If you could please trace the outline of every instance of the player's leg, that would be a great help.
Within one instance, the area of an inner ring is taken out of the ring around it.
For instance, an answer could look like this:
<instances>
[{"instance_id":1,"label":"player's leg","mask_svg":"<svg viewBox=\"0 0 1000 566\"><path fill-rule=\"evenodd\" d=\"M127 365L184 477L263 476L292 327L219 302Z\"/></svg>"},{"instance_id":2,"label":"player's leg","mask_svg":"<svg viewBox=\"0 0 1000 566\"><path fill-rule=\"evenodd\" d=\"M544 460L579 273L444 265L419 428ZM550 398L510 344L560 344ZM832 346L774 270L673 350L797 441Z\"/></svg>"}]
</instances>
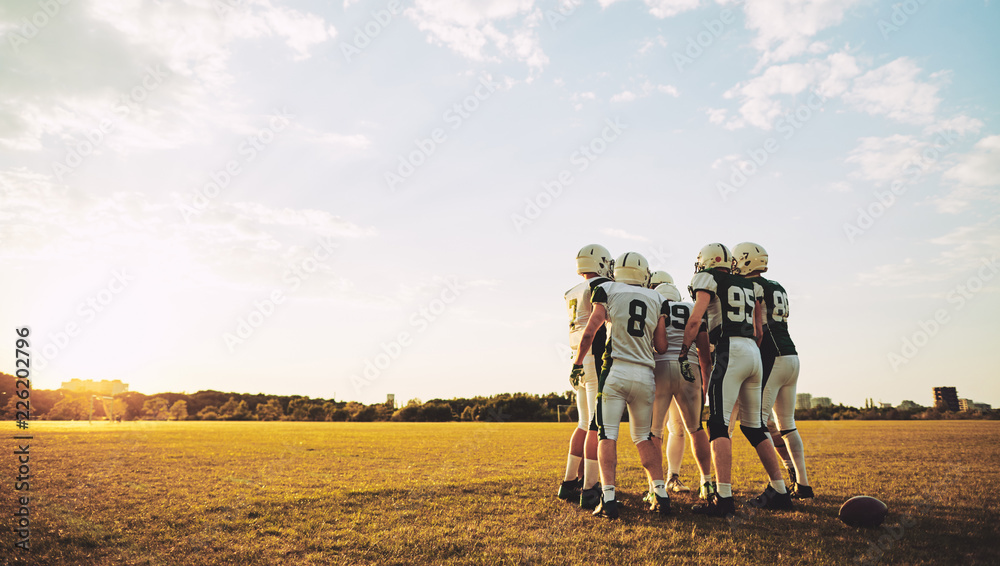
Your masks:
<instances>
[{"instance_id":1,"label":"player's leg","mask_svg":"<svg viewBox=\"0 0 1000 566\"><path fill-rule=\"evenodd\" d=\"M580 493L579 503L582 508L593 509L599 505L601 498L601 484L598 457L598 449L599 435L597 421L597 395L599 386L598 379L587 381L587 398L591 416L584 448L585 457L584 462L584 475L583 488Z\"/></svg>"},{"instance_id":2,"label":"player's leg","mask_svg":"<svg viewBox=\"0 0 1000 566\"><path fill-rule=\"evenodd\" d=\"M667 439L667 469L664 474L668 482L668 489L677 492L689 492L690 490L681 480L679 475L684 453L685 443L685 430L677 402L677 396L675 395L668 414Z\"/></svg>"},{"instance_id":3,"label":"player's leg","mask_svg":"<svg viewBox=\"0 0 1000 566\"><path fill-rule=\"evenodd\" d=\"M692 450L701 475L699 483L699 497L706 500L715 490L712 469L711 454L708 435L701 422L702 412L704 404L700 379L693 383L684 383L679 394L674 397L683 425L689 434ZM696 376L700 376L700 369L697 364L692 364L692 370Z\"/></svg>"},{"instance_id":4,"label":"player's leg","mask_svg":"<svg viewBox=\"0 0 1000 566\"><path fill-rule=\"evenodd\" d=\"M584 380L577 387L575 391L578 419L577 426L571 434L564 477L558 491L558 498L570 501L576 501L580 496L580 490L584 487L581 470L583 466L585 445L589 428L591 411L588 405L588 397L586 383L587 378L592 376L594 368L594 359L592 355L587 355L583 361L585 372Z\"/></svg>"},{"instance_id":5,"label":"player's leg","mask_svg":"<svg viewBox=\"0 0 1000 566\"><path fill-rule=\"evenodd\" d=\"M598 456L603 496L594 514L611 519L617 518L618 514L615 487L617 460L617 442L621 418L627 406L626 398L628 391L627 382L619 376L621 363L609 369L608 374L599 388L597 412L597 421L599 432Z\"/></svg>"},{"instance_id":6,"label":"player's leg","mask_svg":"<svg viewBox=\"0 0 1000 566\"><path fill-rule=\"evenodd\" d=\"M595 487L600 482L598 458L598 447L599 437L596 419L597 395L599 387L599 377L600 361L595 359L592 371L585 369L584 381L586 404L588 416L586 425L587 431L584 447L584 463L583 486L584 490Z\"/></svg>"},{"instance_id":7,"label":"player's leg","mask_svg":"<svg viewBox=\"0 0 1000 566\"><path fill-rule=\"evenodd\" d=\"M653 445L657 452L662 457L664 428L669 409L674 395L670 388L669 375L669 361L664 360L656 363L654 370L654 386L655 390L651 418L651 432ZM643 500L649 502L654 500L653 494L654 490L650 479L648 486L648 491Z\"/></svg>"},{"instance_id":8,"label":"player's leg","mask_svg":"<svg viewBox=\"0 0 1000 566\"><path fill-rule=\"evenodd\" d=\"M631 382L631 394L628 399L628 406L631 436L639 454L641 463L646 472L648 481L652 484L655 498L649 510L664 515L670 514L669 499L663 476L662 461L662 452L656 448L651 439L650 429L655 395L655 386L649 382L648 377L641 375L648 372L648 368L636 365L632 369L635 377Z\"/></svg>"},{"instance_id":9,"label":"player's leg","mask_svg":"<svg viewBox=\"0 0 1000 566\"><path fill-rule=\"evenodd\" d=\"M784 442L792 459L796 477L796 484L793 490L793 498L803 499L813 497L813 491L810 485L806 468L804 446L794 420L794 414L799 364L798 356L780 356L776 362L776 368L778 367L790 377L778 393L775 405L775 417Z\"/></svg>"},{"instance_id":10,"label":"player's leg","mask_svg":"<svg viewBox=\"0 0 1000 566\"><path fill-rule=\"evenodd\" d=\"M704 504L695 505L692 509L695 513L724 517L735 513L735 504L733 499L731 482L732 450L729 428L730 417L735 402L739 395L740 386L746 377L746 363L740 360L737 352L731 352L733 339L723 337L716 346L714 364L708 391L710 414L708 422L712 457L717 480L715 497Z\"/></svg>"},{"instance_id":11,"label":"player's leg","mask_svg":"<svg viewBox=\"0 0 1000 566\"><path fill-rule=\"evenodd\" d=\"M761 409L762 397L761 385L762 375L762 365L756 344L746 345L747 352L742 354L752 361L752 369L749 376L743 383L740 391L741 417L740 429L754 448L770 479L769 485L762 494L748 502L750 506L773 509L792 509L792 503L786 488L777 457L768 438Z\"/></svg>"}]
</instances>

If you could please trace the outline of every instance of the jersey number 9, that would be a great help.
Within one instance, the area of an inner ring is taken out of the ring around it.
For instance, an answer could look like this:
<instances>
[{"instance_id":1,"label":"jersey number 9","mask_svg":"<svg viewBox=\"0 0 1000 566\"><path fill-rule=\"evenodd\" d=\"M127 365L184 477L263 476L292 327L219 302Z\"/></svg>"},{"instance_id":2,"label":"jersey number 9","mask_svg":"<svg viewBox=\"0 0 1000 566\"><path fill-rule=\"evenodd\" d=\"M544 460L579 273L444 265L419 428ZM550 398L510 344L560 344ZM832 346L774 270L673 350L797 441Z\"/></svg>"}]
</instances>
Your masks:
<instances>
[{"instance_id":1,"label":"jersey number 9","mask_svg":"<svg viewBox=\"0 0 1000 566\"><path fill-rule=\"evenodd\" d=\"M729 287L727 316L733 322L743 323L741 322L753 323L753 311L755 304L755 299L752 295L748 296L742 287Z\"/></svg>"}]
</instances>

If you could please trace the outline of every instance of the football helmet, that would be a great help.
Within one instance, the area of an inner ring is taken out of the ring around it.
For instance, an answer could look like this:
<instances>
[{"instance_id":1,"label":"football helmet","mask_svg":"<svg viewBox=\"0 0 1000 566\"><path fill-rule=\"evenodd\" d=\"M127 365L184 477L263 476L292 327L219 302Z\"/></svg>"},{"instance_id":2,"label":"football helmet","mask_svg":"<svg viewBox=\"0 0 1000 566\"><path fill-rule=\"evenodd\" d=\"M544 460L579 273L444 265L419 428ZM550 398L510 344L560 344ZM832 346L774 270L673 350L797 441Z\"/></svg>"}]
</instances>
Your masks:
<instances>
[{"instance_id":1,"label":"football helmet","mask_svg":"<svg viewBox=\"0 0 1000 566\"><path fill-rule=\"evenodd\" d=\"M699 272L721 267L731 271L732 267L732 255L727 247L720 243L713 243L705 246L699 251L695 265L695 271Z\"/></svg>"},{"instance_id":2,"label":"football helmet","mask_svg":"<svg viewBox=\"0 0 1000 566\"><path fill-rule=\"evenodd\" d=\"M584 246L579 252L576 258L578 274L591 273L596 273L600 276L605 277L611 277L614 266L614 260L611 258L610 253L605 247L595 244Z\"/></svg>"},{"instance_id":3,"label":"football helmet","mask_svg":"<svg viewBox=\"0 0 1000 566\"><path fill-rule=\"evenodd\" d=\"M734 259L732 273L745 276L755 271L763 272L767 272L768 255L764 248L757 244L750 242L743 242L734 247L733 252Z\"/></svg>"},{"instance_id":4,"label":"football helmet","mask_svg":"<svg viewBox=\"0 0 1000 566\"><path fill-rule=\"evenodd\" d=\"M652 272L649 287L655 289L660 285L663 284L669 284L673 285L674 281L672 277L668 272L660 270L661 271Z\"/></svg>"},{"instance_id":5,"label":"football helmet","mask_svg":"<svg viewBox=\"0 0 1000 566\"><path fill-rule=\"evenodd\" d=\"M616 259L614 265L614 280L618 282L635 285L646 286L649 280L650 274L646 258L640 254L635 252L626 252Z\"/></svg>"},{"instance_id":6,"label":"football helmet","mask_svg":"<svg viewBox=\"0 0 1000 566\"><path fill-rule=\"evenodd\" d=\"M668 283L664 283L657 286L655 289L659 294L669 301L678 302L682 300L679 290L672 284Z\"/></svg>"}]
</instances>

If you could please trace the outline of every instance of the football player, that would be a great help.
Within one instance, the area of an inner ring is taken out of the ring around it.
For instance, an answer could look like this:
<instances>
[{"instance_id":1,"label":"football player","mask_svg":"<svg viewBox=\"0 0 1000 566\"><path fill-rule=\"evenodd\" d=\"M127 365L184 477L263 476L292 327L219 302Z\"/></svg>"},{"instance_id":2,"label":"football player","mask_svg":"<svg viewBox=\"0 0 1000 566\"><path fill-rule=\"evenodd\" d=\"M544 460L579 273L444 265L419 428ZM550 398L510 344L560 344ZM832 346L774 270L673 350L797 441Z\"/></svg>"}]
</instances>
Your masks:
<instances>
[{"instance_id":1,"label":"football player","mask_svg":"<svg viewBox=\"0 0 1000 566\"><path fill-rule=\"evenodd\" d=\"M606 332L603 324L596 332L591 343L583 352L582 364L583 374L570 382L576 396L578 423L571 436L564 479L558 490L558 497L568 501L578 502L582 507L594 509L600 501L599 468L597 457L598 434L595 416L599 377L606 340ZM610 281L614 263L608 250L602 246L594 244L583 247L576 256L577 273L585 279L564 294L569 316L569 337L574 360L578 352L582 336L592 314L591 295L596 286ZM580 478L581 465L583 473Z\"/></svg>"},{"instance_id":2,"label":"football player","mask_svg":"<svg viewBox=\"0 0 1000 566\"><path fill-rule=\"evenodd\" d=\"M597 406L597 422L600 440L598 450L603 497L593 515L615 520L620 515L615 494L617 458L617 440L622 414L628 409L630 430L648 479L654 486L655 500L649 510L664 516L670 514L670 499L663 480L662 457L650 439L650 427L654 396L654 352L663 353L667 345L665 322L660 315L664 301L659 294L645 287L650 276L646 259L638 253L628 252L616 259L614 267L614 281L596 286L592 298L593 311L580 343L572 375L582 375L585 353L601 325L607 320L609 338L599 386Z\"/></svg>"},{"instance_id":3,"label":"football player","mask_svg":"<svg viewBox=\"0 0 1000 566\"><path fill-rule=\"evenodd\" d=\"M780 466L767 438L767 431L761 420L761 360L756 337L761 336L763 289L746 278L731 273L732 255L723 244L714 243L702 247L696 262L696 271L690 286L695 303L685 330L679 357L683 361L700 331L703 315L708 314L709 339L715 346L715 361L708 389L710 415L708 422L712 454L717 480L717 490L707 503L694 505L693 512L713 516L726 517L736 514L731 481L732 453L729 423L734 404L739 399L742 410L741 430L754 447L771 480L764 493L749 502L751 506L774 509L792 509L792 503L783 481Z\"/></svg>"},{"instance_id":4,"label":"football player","mask_svg":"<svg viewBox=\"0 0 1000 566\"><path fill-rule=\"evenodd\" d=\"M707 500L714 491L711 467L711 455L708 436L701 423L704 399L702 382L708 379L711 366L707 325L703 324L695 340L698 349L689 353L687 360L690 365L689 375L684 375L678 357L682 344L684 332L694 304L681 301L680 291L671 283L660 284L656 289L668 302L663 308L668 345L665 353L656 357L655 377L656 389L651 429L658 454L662 450L664 419L669 417L667 451L668 473L667 488L677 492L691 491L680 481L679 470L684 448L684 429L690 434L692 447L701 475L699 496Z\"/></svg>"},{"instance_id":5,"label":"football player","mask_svg":"<svg viewBox=\"0 0 1000 566\"><path fill-rule=\"evenodd\" d=\"M768 253L760 246L749 241L737 245L734 249L733 273L745 276L756 282L762 287L765 310L763 339L760 346L764 374L763 381L762 409L766 414L773 415L769 420L771 439L780 456L784 457L792 479L791 497L796 500L815 497L807 476L803 442L796 428L794 417L799 361L795 347L788 330L789 303L786 291L779 283L764 278L760 275L768 270ZM784 455L778 447L787 449Z\"/></svg>"},{"instance_id":6,"label":"football player","mask_svg":"<svg viewBox=\"0 0 1000 566\"><path fill-rule=\"evenodd\" d=\"M667 489L676 492L687 492L691 490L680 480L679 474L685 448L684 425L676 401L669 404L667 415L667 452L668 472ZM656 290L662 285L675 286L673 278L668 272L660 270L652 273L648 288ZM658 419L654 419L652 426L654 441L657 445L658 450L662 450L662 427L657 428ZM653 501L653 492L651 484L643 501ZM657 396L662 393L657 381ZM670 335L670 326L668 321L668 342ZM658 356L656 359L658 366L662 356ZM654 407L654 417L657 411Z\"/></svg>"}]
</instances>

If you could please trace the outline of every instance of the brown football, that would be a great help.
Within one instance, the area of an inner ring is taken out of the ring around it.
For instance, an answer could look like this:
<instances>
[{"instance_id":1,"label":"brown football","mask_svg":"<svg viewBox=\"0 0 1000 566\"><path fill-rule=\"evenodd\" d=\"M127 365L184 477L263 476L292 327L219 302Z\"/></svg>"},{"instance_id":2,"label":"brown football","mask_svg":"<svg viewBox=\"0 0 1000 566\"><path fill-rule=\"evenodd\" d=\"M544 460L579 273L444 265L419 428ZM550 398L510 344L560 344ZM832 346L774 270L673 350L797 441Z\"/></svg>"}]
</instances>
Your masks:
<instances>
[{"instance_id":1,"label":"brown football","mask_svg":"<svg viewBox=\"0 0 1000 566\"><path fill-rule=\"evenodd\" d=\"M888 508L885 503L873 497L867 496L857 496L849 499L842 505L839 511L839 517L841 521L850 526L855 527L876 527L882 524L886 517L888 512Z\"/></svg>"}]
</instances>

